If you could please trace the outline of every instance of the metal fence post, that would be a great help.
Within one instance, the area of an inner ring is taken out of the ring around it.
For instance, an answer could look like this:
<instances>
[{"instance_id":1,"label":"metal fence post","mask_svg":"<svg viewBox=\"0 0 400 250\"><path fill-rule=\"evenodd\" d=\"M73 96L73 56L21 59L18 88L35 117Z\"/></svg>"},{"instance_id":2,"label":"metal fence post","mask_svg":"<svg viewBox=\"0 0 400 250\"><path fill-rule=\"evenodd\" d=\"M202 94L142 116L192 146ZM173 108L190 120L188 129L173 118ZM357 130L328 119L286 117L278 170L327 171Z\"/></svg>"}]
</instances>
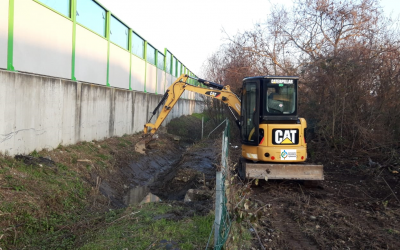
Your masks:
<instances>
[{"instance_id":1,"label":"metal fence post","mask_svg":"<svg viewBox=\"0 0 400 250\"><path fill-rule=\"evenodd\" d=\"M203 139L204 125L204 116L202 116L202 126L201 135L201 139Z\"/></svg>"},{"instance_id":2,"label":"metal fence post","mask_svg":"<svg viewBox=\"0 0 400 250\"><path fill-rule=\"evenodd\" d=\"M219 239L220 235L219 236L220 230L220 226L222 215L223 190L222 189L222 172L217 172L216 175L216 191L215 210L215 219L214 223L215 225L214 230L215 228L214 235L214 248L215 246L216 248L219 243Z\"/></svg>"}]
</instances>

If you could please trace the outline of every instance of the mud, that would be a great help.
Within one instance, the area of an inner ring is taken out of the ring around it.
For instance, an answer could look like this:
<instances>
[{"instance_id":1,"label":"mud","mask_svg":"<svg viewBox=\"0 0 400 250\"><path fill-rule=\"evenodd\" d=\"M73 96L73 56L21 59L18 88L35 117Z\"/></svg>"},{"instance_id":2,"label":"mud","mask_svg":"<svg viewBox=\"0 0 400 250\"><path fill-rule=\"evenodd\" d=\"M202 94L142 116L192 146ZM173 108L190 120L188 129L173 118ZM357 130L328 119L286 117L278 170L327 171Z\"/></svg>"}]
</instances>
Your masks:
<instances>
[{"instance_id":1,"label":"mud","mask_svg":"<svg viewBox=\"0 0 400 250\"><path fill-rule=\"evenodd\" d=\"M40 157L35 157L31 155L17 155L14 157L16 160L23 161L25 164L38 167L45 166L52 167L56 167L56 163L53 161L51 159L39 156Z\"/></svg>"},{"instance_id":2,"label":"mud","mask_svg":"<svg viewBox=\"0 0 400 250\"><path fill-rule=\"evenodd\" d=\"M124 199L124 204L127 205L141 204L144 203L157 202L162 201L159 197L155 195L150 192L150 188L147 186L139 186L139 187L131 189L125 194Z\"/></svg>"},{"instance_id":3,"label":"mud","mask_svg":"<svg viewBox=\"0 0 400 250\"><path fill-rule=\"evenodd\" d=\"M213 188L215 183L215 172L216 174L215 162L219 162L216 158L218 152L213 148L214 141L208 140L203 142L202 146L189 147L180 160L170 171L165 171L159 174L157 179L150 187L152 193L165 200L183 200L187 191L190 189L207 188ZM205 148L206 145L210 145L209 146Z\"/></svg>"},{"instance_id":4,"label":"mud","mask_svg":"<svg viewBox=\"0 0 400 250\"><path fill-rule=\"evenodd\" d=\"M99 187L99 191L108 198L111 206L115 208L120 208L141 203L145 198L147 202L160 201L168 202L173 201L183 201L186 193L189 189L203 188L208 190L213 188L216 170L215 165L217 153L219 151L213 149L214 140L203 141L197 144L186 144L181 140L175 140L173 135L160 132L157 139L151 141L144 150L144 154L135 154L132 156L118 156L116 162L116 167L112 174L99 176L99 171L93 171L91 178L93 183L100 177L101 181ZM210 210L212 206L212 200L189 205L188 211L194 211L198 214L203 212L206 206ZM176 219L184 215L179 214L172 218ZM138 142L142 139L138 137Z\"/></svg>"}]
</instances>

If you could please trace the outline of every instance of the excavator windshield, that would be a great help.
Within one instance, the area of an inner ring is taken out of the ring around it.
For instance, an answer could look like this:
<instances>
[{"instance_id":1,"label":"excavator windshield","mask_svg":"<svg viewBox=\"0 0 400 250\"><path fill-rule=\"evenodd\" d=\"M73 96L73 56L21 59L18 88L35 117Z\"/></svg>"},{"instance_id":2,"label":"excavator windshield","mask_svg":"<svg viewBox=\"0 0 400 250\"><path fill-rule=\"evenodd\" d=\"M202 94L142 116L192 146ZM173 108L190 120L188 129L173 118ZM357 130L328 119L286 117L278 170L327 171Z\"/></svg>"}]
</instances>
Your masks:
<instances>
[{"instance_id":1,"label":"excavator windshield","mask_svg":"<svg viewBox=\"0 0 400 250\"><path fill-rule=\"evenodd\" d=\"M289 81L282 80L278 79L275 82L273 78L272 80L267 82L264 86L266 86L265 91L266 92L264 96L266 96L264 105L264 110L267 114L272 115L281 115L279 114L288 115L293 115L296 111L296 89L293 80Z\"/></svg>"}]
</instances>

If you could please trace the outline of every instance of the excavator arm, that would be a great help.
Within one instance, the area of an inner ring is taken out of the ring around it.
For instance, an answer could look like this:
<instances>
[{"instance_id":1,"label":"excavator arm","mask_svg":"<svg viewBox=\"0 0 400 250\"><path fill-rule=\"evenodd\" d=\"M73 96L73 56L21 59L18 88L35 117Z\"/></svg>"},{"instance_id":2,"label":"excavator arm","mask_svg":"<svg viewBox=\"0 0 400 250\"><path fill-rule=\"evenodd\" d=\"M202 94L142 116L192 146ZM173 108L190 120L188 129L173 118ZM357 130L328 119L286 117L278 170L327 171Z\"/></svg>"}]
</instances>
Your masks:
<instances>
[{"instance_id":1,"label":"excavator arm","mask_svg":"<svg viewBox=\"0 0 400 250\"><path fill-rule=\"evenodd\" d=\"M185 90L190 91L207 96L213 98L221 100L223 103L227 104L229 108L234 110L240 117L241 102L237 95L231 91L229 86L225 86L221 85L198 78L194 78L189 76L183 73L167 90L162 99L153 112L151 117L148 122L144 126L144 132L146 135L149 131L152 135L156 132L168 115L177 102L178 100ZM192 85L186 82L190 78L194 79L202 83L209 88L204 88ZM151 120L161 106L163 106L157 119L154 123L150 123Z\"/></svg>"}]
</instances>

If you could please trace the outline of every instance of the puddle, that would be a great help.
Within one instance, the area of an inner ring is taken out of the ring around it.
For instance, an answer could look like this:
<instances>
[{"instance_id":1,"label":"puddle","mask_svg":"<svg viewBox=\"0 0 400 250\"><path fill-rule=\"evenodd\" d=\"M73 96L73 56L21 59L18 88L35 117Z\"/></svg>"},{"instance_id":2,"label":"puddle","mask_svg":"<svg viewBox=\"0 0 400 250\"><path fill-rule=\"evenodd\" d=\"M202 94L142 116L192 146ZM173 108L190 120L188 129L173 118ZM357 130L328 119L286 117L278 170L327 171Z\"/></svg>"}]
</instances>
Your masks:
<instances>
[{"instance_id":1,"label":"puddle","mask_svg":"<svg viewBox=\"0 0 400 250\"><path fill-rule=\"evenodd\" d=\"M155 148L148 151L146 155L128 163L123 175L128 176L126 181L132 189L126 190L120 196L120 202L126 206L154 202L170 200L183 200L186 194L189 189L197 189L199 186L210 185L215 178L215 166L212 164L215 162L216 152L214 148L206 150L204 147L190 147L186 150L181 147L177 148L175 143L173 148L169 145L162 148ZM169 141L165 144L159 145L166 145L170 143Z\"/></svg>"},{"instance_id":2,"label":"puddle","mask_svg":"<svg viewBox=\"0 0 400 250\"><path fill-rule=\"evenodd\" d=\"M124 198L124 201L125 205L133 205L147 203L154 202L158 202L162 200L157 196L151 193L149 187L145 186L140 186L130 190Z\"/></svg>"}]
</instances>

